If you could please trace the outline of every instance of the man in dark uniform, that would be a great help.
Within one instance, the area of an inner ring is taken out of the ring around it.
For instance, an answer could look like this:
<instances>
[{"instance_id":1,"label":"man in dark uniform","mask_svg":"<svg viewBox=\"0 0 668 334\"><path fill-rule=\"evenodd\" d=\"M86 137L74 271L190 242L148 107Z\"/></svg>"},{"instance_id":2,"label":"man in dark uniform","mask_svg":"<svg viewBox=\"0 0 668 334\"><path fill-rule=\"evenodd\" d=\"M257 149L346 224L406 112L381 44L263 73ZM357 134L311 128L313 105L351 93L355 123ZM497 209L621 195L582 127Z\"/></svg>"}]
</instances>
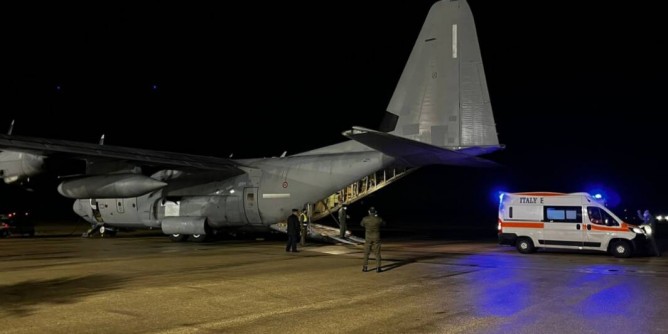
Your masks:
<instances>
[{"instance_id":1,"label":"man in dark uniform","mask_svg":"<svg viewBox=\"0 0 668 334\"><path fill-rule=\"evenodd\" d=\"M657 245L655 237L656 235L656 221L654 217L647 208L642 214L640 210L637 211L639 218L644 222L640 225L649 225L651 229L652 233L648 237L649 242L656 257L657 256L662 256Z\"/></svg>"},{"instance_id":2,"label":"man in dark uniform","mask_svg":"<svg viewBox=\"0 0 668 334\"><path fill-rule=\"evenodd\" d=\"M368 210L369 215L364 217L361 222L361 226L365 228L365 246L363 268L363 273L368 271L367 267L369 258L370 251L373 249L377 264L376 271L381 273L381 256L380 227L385 225L385 222L378 215L374 207L370 207L369 212Z\"/></svg>"},{"instance_id":3,"label":"man in dark uniform","mask_svg":"<svg viewBox=\"0 0 668 334\"><path fill-rule=\"evenodd\" d=\"M287 228L288 240L286 246L286 252L298 252L297 248L297 244L299 240L300 229L299 214L299 209L292 209L292 214L288 217L287 222Z\"/></svg>"}]
</instances>

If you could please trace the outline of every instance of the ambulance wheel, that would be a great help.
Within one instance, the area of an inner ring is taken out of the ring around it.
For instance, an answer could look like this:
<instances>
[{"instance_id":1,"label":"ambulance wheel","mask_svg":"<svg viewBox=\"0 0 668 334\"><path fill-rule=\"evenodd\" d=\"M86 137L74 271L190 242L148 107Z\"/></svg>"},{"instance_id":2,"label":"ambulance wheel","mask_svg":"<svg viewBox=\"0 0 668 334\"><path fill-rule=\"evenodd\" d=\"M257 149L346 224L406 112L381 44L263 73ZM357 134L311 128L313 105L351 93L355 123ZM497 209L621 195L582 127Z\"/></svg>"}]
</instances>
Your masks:
<instances>
[{"instance_id":1,"label":"ambulance wheel","mask_svg":"<svg viewBox=\"0 0 668 334\"><path fill-rule=\"evenodd\" d=\"M536 250L535 249L534 245L531 239L526 237L522 237L517 239L516 243L516 247L519 252L525 254L532 253Z\"/></svg>"},{"instance_id":2,"label":"ambulance wheel","mask_svg":"<svg viewBox=\"0 0 668 334\"><path fill-rule=\"evenodd\" d=\"M624 240L618 240L613 242L610 246L610 251L612 255L618 258L626 258L631 256L631 251L632 251L630 243Z\"/></svg>"}]
</instances>

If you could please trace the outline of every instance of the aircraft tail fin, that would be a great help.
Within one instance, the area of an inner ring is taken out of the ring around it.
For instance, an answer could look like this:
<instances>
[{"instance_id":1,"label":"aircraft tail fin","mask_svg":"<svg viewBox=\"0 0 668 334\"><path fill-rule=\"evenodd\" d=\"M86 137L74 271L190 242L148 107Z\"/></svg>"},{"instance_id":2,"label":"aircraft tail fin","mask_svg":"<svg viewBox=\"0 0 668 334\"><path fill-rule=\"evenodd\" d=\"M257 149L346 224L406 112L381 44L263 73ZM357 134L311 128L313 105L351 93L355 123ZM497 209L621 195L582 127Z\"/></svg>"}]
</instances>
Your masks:
<instances>
[{"instance_id":1,"label":"aircraft tail fin","mask_svg":"<svg viewBox=\"0 0 668 334\"><path fill-rule=\"evenodd\" d=\"M453 149L474 146L491 146L499 144L480 52L474 20L469 6L465 0L445 0L437 2L431 7L387 109L392 114L398 116L398 120L394 120L391 134L431 145ZM387 116L383 126L387 128L387 120L393 121Z\"/></svg>"}]
</instances>

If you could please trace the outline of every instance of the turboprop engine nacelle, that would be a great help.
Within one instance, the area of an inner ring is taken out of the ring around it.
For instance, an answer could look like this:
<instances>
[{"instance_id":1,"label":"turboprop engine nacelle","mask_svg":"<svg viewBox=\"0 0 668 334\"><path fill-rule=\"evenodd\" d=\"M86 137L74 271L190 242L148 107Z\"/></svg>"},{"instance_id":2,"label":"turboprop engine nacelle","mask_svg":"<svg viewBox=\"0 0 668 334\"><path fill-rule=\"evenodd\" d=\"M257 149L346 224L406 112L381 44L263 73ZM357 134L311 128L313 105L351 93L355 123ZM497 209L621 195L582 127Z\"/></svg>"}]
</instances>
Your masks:
<instances>
[{"instance_id":1,"label":"turboprop engine nacelle","mask_svg":"<svg viewBox=\"0 0 668 334\"><path fill-rule=\"evenodd\" d=\"M164 187L168 184L140 174L110 174L104 175L83 177L64 181L58 186L58 192L63 196L74 199L99 198L127 198L140 196Z\"/></svg>"},{"instance_id":2,"label":"turboprop engine nacelle","mask_svg":"<svg viewBox=\"0 0 668 334\"><path fill-rule=\"evenodd\" d=\"M43 156L20 152L2 151L0 154L0 177L2 177L5 183L12 183L24 180L30 177L38 174L43 171L44 162L44 158Z\"/></svg>"}]
</instances>

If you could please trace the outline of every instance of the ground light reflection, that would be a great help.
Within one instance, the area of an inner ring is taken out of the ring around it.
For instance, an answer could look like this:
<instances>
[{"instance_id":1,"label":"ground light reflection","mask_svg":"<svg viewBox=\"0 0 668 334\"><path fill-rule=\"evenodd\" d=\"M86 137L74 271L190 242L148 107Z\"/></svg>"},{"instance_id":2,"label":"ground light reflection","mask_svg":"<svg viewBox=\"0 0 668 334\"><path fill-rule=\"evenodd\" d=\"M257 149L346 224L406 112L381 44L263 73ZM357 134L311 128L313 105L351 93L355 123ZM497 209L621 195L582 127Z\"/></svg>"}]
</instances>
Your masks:
<instances>
[{"instance_id":1,"label":"ground light reflection","mask_svg":"<svg viewBox=\"0 0 668 334\"><path fill-rule=\"evenodd\" d=\"M535 289L540 287L540 282L524 282L522 279L524 271L521 267L523 261L517 257L497 257L485 255L470 255L458 259L458 263L464 265L470 263L483 263L483 267L496 268L507 268L507 270L481 270L470 273L466 277L475 281L475 286L480 288L472 292L473 296L468 300L475 301L474 309L482 316L499 316L504 317L512 315L530 306L534 302L538 302L531 299L536 297Z\"/></svg>"},{"instance_id":2,"label":"ground light reflection","mask_svg":"<svg viewBox=\"0 0 668 334\"><path fill-rule=\"evenodd\" d=\"M492 318L499 324L493 329L484 333L504 333L538 331L547 332L557 328L597 333L638 332L656 332L652 321L639 323L632 319L651 319L660 316L659 311L651 306L663 303L656 300L656 291L663 288L646 283L644 277L653 273L645 273L631 265L610 263L584 266L562 270L558 266L550 266L549 261L558 259L544 256L545 264L537 269L534 263L537 256L496 256L485 254L458 257L457 264L471 266L475 263L480 270L472 271L462 277L477 288L463 292L467 299L467 307L479 317Z\"/></svg>"}]
</instances>

